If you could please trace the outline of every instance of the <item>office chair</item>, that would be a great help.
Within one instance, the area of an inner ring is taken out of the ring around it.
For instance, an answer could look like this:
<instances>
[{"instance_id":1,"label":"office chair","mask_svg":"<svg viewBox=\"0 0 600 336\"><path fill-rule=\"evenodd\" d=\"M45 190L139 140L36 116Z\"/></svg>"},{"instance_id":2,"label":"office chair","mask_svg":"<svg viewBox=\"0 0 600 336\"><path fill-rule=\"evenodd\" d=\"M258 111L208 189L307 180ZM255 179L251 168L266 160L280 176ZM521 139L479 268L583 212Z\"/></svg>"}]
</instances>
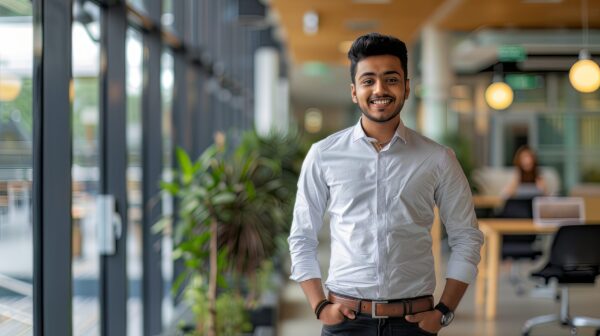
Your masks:
<instances>
[{"instance_id":1,"label":"office chair","mask_svg":"<svg viewBox=\"0 0 600 336\"><path fill-rule=\"evenodd\" d=\"M526 321L522 330L522 336L530 336L531 329L538 325L554 322L558 322L562 325L570 327L572 335L577 335L577 327L591 327L600 328L600 318L569 316L569 299L568 284L594 284L596 278L600 273L600 249L597 248L600 241L600 225L587 225L569 225L561 227L555 234L550 253L549 261L542 269L532 273L533 277L543 278L547 284L551 279L556 278L561 289L560 304L560 313L535 317ZM596 329L596 336L600 335L600 329Z\"/></svg>"},{"instance_id":2,"label":"office chair","mask_svg":"<svg viewBox=\"0 0 600 336\"><path fill-rule=\"evenodd\" d=\"M505 202L502 210L498 217L505 218L533 218L533 198L508 198Z\"/></svg>"},{"instance_id":3,"label":"office chair","mask_svg":"<svg viewBox=\"0 0 600 336\"><path fill-rule=\"evenodd\" d=\"M517 294L522 294L526 291L523 285L523 280L520 275L520 270L518 261L529 260L534 260L542 255L542 251L534 245L537 235L511 235L503 237L502 247L501 252L502 260L513 260L510 269L510 281L516 288ZM507 199L501 212L498 217L503 218L533 218L532 199L522 199L512 198Z\"/></svg>"}]
</instances>

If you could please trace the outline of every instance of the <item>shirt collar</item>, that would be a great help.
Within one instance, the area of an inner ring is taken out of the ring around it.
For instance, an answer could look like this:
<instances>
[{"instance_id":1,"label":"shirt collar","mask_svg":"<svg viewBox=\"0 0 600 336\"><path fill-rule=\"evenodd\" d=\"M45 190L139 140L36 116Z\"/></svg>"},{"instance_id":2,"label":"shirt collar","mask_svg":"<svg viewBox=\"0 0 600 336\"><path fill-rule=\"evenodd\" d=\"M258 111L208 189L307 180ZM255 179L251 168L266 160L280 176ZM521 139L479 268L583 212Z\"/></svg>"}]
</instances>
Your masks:
<instances>
[{"instance_id":1,"label":"shirt collar","mask_svg":"<svg viewBox=\"0 0 600 336\"><path fill-rule=\"evenodd\" d=\"M407 144L407 132L406 128L403 123L401 119L392 139L392 142L396 137L403 141L403 143ZM361 124L362 116L358 121L356 125L354 127L352 135L352 140L355 141L362 138L366 138L368 137L364 131Z\"/></svg>"}]
</instances>

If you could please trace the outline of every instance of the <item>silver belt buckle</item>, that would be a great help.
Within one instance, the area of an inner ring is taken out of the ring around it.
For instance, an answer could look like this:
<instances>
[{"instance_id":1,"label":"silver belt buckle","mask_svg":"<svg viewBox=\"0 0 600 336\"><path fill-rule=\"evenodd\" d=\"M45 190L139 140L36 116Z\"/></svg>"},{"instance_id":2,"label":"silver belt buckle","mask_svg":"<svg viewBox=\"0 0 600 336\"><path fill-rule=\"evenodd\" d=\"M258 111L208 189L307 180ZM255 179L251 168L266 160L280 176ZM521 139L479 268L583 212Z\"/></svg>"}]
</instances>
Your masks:
<instances>
[{"instance_id":1,"label":"silver belt buckle","mask_svg":"<svg viewBox=\"0 0 600 336\"><path fill-rule=\"evenodd\" d=\"M376 314L376 308L377 304L384 304L389 302L387 301L371 301L372 308L371 311L372 318L379 318L377 319L389 318L389 316L380 316Z\"/></svg>"}]
</instances>

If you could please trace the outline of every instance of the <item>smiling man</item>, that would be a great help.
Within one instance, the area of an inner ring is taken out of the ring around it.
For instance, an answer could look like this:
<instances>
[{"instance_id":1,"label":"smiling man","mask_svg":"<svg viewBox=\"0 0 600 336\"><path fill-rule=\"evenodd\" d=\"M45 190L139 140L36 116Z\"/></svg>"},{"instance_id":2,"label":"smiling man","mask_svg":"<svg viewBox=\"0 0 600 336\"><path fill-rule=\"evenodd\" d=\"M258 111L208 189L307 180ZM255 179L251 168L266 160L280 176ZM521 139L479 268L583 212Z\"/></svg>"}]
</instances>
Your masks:
<instances>
[{"instance_id":1,"label":"smiling man","mask_svg":"<svg viewBox=\"0 0 600 336\"><path fill-rule=\"evenodd\" d=\"M291 279L299 282L316 316L323 324L322 335L380 336L393 335L435 335L443 327L449 325L468 284L475 278L483 237L477 226L469 185L452 151L404 126L399 115L408 96L411 88L407 76L407 52L405 43L393 37L373 33L356 38L348 54L351 64L351 97L363 114L356 125L332 135L312 146L302 166L289 242L292 264ZM451 251L443 294L436 304L432 295L436 286L430 230L434 219L434 206L438 206L441 219L445 226ZM326 212L330 215L331 253L329 276L325 284L329 295L324 294L317 257L318 235Z\"/></svg>"}]
</instances>

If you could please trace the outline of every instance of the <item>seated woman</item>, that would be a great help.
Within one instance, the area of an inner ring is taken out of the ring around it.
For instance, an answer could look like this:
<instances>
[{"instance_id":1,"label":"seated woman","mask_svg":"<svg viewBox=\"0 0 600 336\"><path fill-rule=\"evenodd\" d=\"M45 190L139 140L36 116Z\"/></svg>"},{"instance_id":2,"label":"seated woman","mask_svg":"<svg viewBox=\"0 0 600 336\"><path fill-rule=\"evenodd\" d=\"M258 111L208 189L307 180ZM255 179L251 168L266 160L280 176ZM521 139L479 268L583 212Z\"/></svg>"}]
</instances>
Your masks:
<instances>
[{"instance_id":1,"label":"seated woman","mask_svg":"<svg viewBox=\"0 0 600 336\"><path fill-rule=\"evenodd\" d=\"M532 218L532 201L535 196L544 196L547 192L546 185L537 166L537 161L534 152L527 146L521 146L515 154L513 163L516 169L515 176L511 182L503 192L505 203L502 211L498 216L505 218ZM512 235L503 237L502 250L502 258L512 260L533 260L540 256L543 252L533 243L537 240L535 235ZM512 263L510 280L516 287L518 294L523 294L525 290L522 279L519 275L519 270Z\"/></svg>"},{"instance_id":2,"label":"seated woman","mask_svg":"<svg viewBox=\"0 0 600 336\"><path fill-rule=\"evenodd\" d=\"M514 157L513 163L516 169L516 173L513 179L503 192L504 199L531 199L537 196L543 196L547 194L546 184L543 179L537 165L537 159L532 149L524 144L517 150Z\"/></svg>"}]
</instances>

